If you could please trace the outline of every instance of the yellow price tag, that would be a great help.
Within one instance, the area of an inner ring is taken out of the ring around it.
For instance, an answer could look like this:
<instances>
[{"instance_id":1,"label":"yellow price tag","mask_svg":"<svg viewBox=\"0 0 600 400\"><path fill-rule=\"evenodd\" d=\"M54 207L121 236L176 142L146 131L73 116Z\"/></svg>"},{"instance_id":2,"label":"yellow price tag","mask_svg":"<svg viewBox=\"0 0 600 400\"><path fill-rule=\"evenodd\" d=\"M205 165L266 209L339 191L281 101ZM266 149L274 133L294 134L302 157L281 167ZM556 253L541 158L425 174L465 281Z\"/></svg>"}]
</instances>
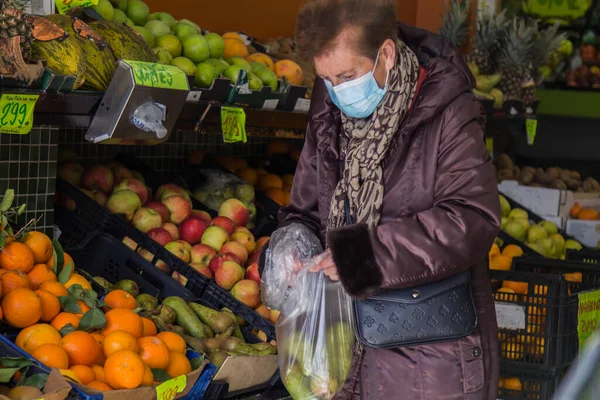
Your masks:
<instances>
[{"instance_id":1,"label":"yellow price tag","mask_svg":"<svg viewBox=\"0 0 600 400\"><path fill-rule=\"evenodd\" d=\"M532 145L534 144L537 132L537 120L535 119L526 119L526 125L527 141L528 145Z\"/></svg>"},{"instance_id":2,"label":"yellow price tag","mask_svg":"<svg viewBox=\"0 0 600 400\"><path fill-rule=\"evenodd\" d=\"M83 8L93 6L98 4L99 0L55 0L55 4L57 9L60 14L66 14L70 9L75 7L79 7Z\"/></svg>"},{"instance_id":3,"label":"yellow price tag","mask_svg":"<svg viewBox=\"0 0 600 400\"><path fill-rule=\"evenodd\" d=\"M33 116L35 105L39 97L37 94L3 94L0 98L0 133L13 134L27 134L31 131L33 124Z\"/></svg>"},{"instance_id":4,"label":"yellow price tag","mask_svg":"<svg viewBox=\"0 0 600 400\"><path fill-rule=\"evenodd\" d=\"M125 63L131 67L134 78L137 85L149 87L162 88L189 91L189 86L187 76L181 69L175 66L137 61L124 60Z\"/></svg>"},{"instance_id":5,"label":"yellow price tag","mask_svg":"<svg viewBox=\"0 0 600 400\"><path fill-rule=\"evenodd\" d=\"M180 375L179 377L166 381L156 387L157 400L173 400L177 394L182 392L185 390L187 383L187 379L186 375Z\"/></svg>"},{"instance_id":6,"label":"yellow price tag","mask_svg":"<svg viewBox=\"0 0 600 400\"><path fill-rule=\"evenodd\" d=\"M242 108L230 107L221 107L221 119L223 135L223 139L225 143L232 143L241 142L246 143L247 141L245 126L246 117L245 112Z\"/></svg>"},{"instance_id":7,"label":"yellow price tag","mask_svg":"<svg viewBox=\"0 0 600 400\"><path fill-rule=\"evenodd\" d=\"M486 138L486 147L490 155L493 157L493 138L488 138L490 137Z\"/></svg>"}]
</instances>

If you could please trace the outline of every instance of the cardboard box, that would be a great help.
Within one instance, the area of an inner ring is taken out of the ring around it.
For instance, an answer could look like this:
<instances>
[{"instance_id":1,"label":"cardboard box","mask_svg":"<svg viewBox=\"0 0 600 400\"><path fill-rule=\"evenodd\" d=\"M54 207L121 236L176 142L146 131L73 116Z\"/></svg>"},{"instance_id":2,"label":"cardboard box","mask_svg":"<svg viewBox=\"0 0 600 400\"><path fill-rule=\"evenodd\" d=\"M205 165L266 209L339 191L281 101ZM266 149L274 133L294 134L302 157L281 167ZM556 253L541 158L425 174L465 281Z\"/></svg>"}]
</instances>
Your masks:
<instances>
[{"instance_id":1,"label":"cardboard box","mask_svg":"<svg viewBox=\"0 0 600 400\"><path fill-rule=\"evenodd\" d=\"M568 219L566 223L566 233L579 241L582 245L593 248L597 247L600 240L600 221L592 221L584 220Z\"/></svg>"},{"instance_id":2,"label":"cardboard box","mask_svg":"<svg viewBox=\"0 0 600 400\"><path fill-rule=\"evenodd\" d=\"M44 393L43 400L65 400L68 396L71 390L71 387L64 377L60 373L57 369L52 369L49 374L48 379L44 388L42 391ZM0 395L0 400L9 400L11 399L4 395Z\"/></svg>"},{"instance_id":3,"label":"cardboard box","mask_svg":"<svg viewBox=\"0 0 600 400\"><path fill-rule=\"evenodd\" d=\"M498 186L499 191L543 218L550 217L557 217L561 216L561 207L567 203L567 193L570 191L523 186L519 185L517 181L503 181Z\"/></svg>"},{"instance_id":4,"label":"cardboard box","mask_svg":"<svg viewBox=\"0 0 600 400\"><path fill-rule=\"evenodd\" d=\"M569 218L570 216L570 211L575 203L577 203L584 208L592 208L600 211L600 193L578 193L568 192L565 204L561 207L560 214L562 217Z\"/></svg>"},{"instance_id":5,"label":"cardboard box","mask_svg":"<svg viewBox=\"0 0 600 400\"><path fill-rule=\"evenodd\" d=\"M272 356L250 357L251 356L228 357L213 379L215 381L226 381L229 385L229 392L233 392L250 388L256 386L264 384L272 378L278 369L278 355L270 355Z\"/></svg>"}]
</instances>

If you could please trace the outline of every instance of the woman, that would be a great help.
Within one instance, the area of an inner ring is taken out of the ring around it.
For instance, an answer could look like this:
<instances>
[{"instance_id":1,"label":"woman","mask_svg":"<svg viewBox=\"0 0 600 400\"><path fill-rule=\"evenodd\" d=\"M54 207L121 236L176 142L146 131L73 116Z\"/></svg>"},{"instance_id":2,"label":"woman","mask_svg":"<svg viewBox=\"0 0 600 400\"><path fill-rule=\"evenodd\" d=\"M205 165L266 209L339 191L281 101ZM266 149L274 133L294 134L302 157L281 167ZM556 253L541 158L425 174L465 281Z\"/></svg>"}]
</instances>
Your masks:
<instances>
[{"instance_id":1,"label":"woman","mask_svg":"<svg viewBox=\"0 0 600 400\"><path fill-rule=\"evenodd\" d=\"M459 340L385 350L359 348L354 355L353 368L337 399L496 399L499 373L495 311L487 269L487 253L500 227L500 207L492 162L484 143L480 104L472 93L474 79L458 52L443 37L397 23L396 1L391 0L310 0L298 15L297 44L302 54L313 58L319 78L315 83L305 144L295 177L290 205L281 210L281 225L300 223L310 228L328 248L314 268L341 282L353 298L367 298L384 289L407 288L442 280L470 269L473 295L478 315L478 328L469 336ZM344 202L347 197L356 225L344 226Z\"/></svg>"}]
</instances>

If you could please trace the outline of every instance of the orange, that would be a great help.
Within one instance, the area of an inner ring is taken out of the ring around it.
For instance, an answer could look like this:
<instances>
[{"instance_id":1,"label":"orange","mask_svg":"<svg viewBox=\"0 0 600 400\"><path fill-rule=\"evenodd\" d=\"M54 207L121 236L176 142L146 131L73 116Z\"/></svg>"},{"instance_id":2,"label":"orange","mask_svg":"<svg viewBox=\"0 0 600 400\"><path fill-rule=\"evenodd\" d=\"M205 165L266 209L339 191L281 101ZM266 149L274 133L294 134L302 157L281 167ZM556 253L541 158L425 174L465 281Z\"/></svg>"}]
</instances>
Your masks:
<instances>
[{"instance_id":1,"label":"orange","mask_svg":"<svg viewBox=\"0 0 600 400\"><path fill-rule=\"evenodd\" d=\"M242 41L244 41L243 40L242 36L235 32L228 32L222 35L222 37L223 39L230 38L236 39Z\"/></svg>"},{"instance_id":2,"label":"orange","mask_svg":"<svg viewBox=\"0 0 600 400\"><path fill-rule=\"evenodd\" d=\"M15 344L26 352L32 354L36 349L45 344L52 344L61 345L62 338L58 331L48 324L37 324L21 330L15 341Z\"/></svg>"},{"instance_id":3,"label":"orange","mask_svg":"<svg viewBox=\"0 0 600 400\"><path fill-rule=\"evenodd\" d=\"M502 287L513 289L514 292L520 294L527 294L528 288L528 284L525 282L520 282L504 280L502 284Z\"/></svg>"},{"instance_id":4,"label":"orange","mask_svg":"<svg viewBox=\"0 0 600 400\"><path fill-rule=\"evenodd\" d=\"M289 205L291 201L291 196L289 192L284 192L284 205Z\"/></svg>"},{"instance_id":5,"label":"orange","mask_svg":"<svg viewBox=\"0 0 600 400\"><path fill-rule=\"evenodd\" d=\"M77 303L81 311L82 312L78 314L80 317L91 309L85 302L81 300L77 300Z\"/></svg>"},{"instance_id":6,"label":"orange","mask_svg":"<svg viewBox=\"0 0 600 400\"><path fill-rule=\"evenodd\" d=\"M248 56L248 50L244 42L240 39L228 37L224 39L224 44L225 46L224 51L223 58L226 59L233 56L246 57Z\"/></svg>"},{"instance_id":7,"label":"orange","mask_svg":"<svg viewBox=\"0 0 600 400\"><path fill-rule=\"evenodd\" d=\"M257 62L262 64L268 69L274 72L274 63L272 59L270 57L263 53L254 53L245 58L250 62Z\"/></svg>"},{"instance_id":8,"label":"orange","mask_svg":"<svg viewBox=\"0 0 600 400\"><path fill-rule=\"evenodd\" d=\"M276 62L274 68L278 79L285 77L287 81L292 85L299 86L303 84L304 80L304 75L302 70L300 66L294 62L290 60L281 60Z\"/></svg>"},{"instance_id":9,"label":"orange","mask_svg":"<svg viewBox=\"0 0 600 400\"><path fill-rule=\"evenodd\" d=\"M42 303L42 312L41 321L45 322L49 322L53 319L60 313L61 307L60 302L57 297L53 294L45 290L37 290L35 291L40 298Z\"/></svg>"},{"instance_id":10,"label":"orange","mask_svg":"<svg viewBox=\"0 0 600 400\"><path fill-rule=\"evenodd\" d=\"M27 275L29 279L31 289L36 290L42 282L47 281L56 281L57 278L53 271L44 264L36 264L33 268Z\"/></svg>"},{"instance_id":11,"label":"orange","mask_svg":"<svg viewBox=\"0 0 600 400\"><path fill-rule=\"evenodd\" d=\"M59 369L59 371L62 375L75 381L76 382L81 383L79 379L76 374L72 371L68 369Z\"/></svg>"},{"instance_id":12,"label":"orange","mask_svg":"<svg viewBox=\"0 0 600 400\"><path fill-rule=\"evenodd\" d=\"M503 250L502 251L502 255L510 258L519 257L523 255L523 251L519 246L512 244L508 244L510 245L505 246Z\"/></svg>"},{"instance_id":13,"label":"orange","mask_svg":"<svg viewBox=\"0 0 600 400\"><path fill-rule=\"evenodd\" d=\"M96 380L95 374L91 367L84 365L74 365L69 368L78 378L83 384L87 384L91 382Z\"/></svg>"},{"instance_id":14,"label":"orange","mask_svg":"<svg viewBox=\"0 0 600 400\"><path fill-rule=\"evenodd\" d=\"M113 354L119 351L124 350L130 350L135 352L139 352L140 348L137 340L134 336L127 332L123 331L113 331L104 338L103 351L106 358Z\"/></svg>"},{"instance_id":15,"label":"orange","mask_svg":"<svg viewBox=\"0 0 600 400\"><path fill-rule=\"evenodd\" d=\"M64 260L63 265L61 268L71 263L72 267L72 268L71 275L74 271L75 266L72 257L67 253L63 253L63 258ZM47 266L52 269L54 268L54 257L50 258L48 262L46 262Z\"/></svg>"},{"instance_id":16,"label":"orange","mask_svg":"<svg viewBox=\"0 0 600 400\"><path fill-rule=\"evenodd\" d=\"M292 189L292 186L284 183L283 189L286 193L290 194Z\"/></svg>"},{"instance_id":17,"label":"orange","mask_svg":"<svg viewBox=\"0 0 600 400\"><path fill-rule=\"evenodd\" d=\"M508 271L511 269L512 263L512 258L502 255L496 255L491 258L489 265L489 269L494 270Z\"/></svg>"},{"instance_id":18,"label":"orange","mask_svg":"<svg viewBox=\"0 0 600 400\"><path fill-rule=\"evenodd\" d=\"M571 217L576 218L578 218L579 214L582 210L582 208L580 204L576 202L575 202L573 206L570 211L570 213Z\"/></svg>"},{"instance_id":19,"label":"orange","mask_svg":"<svg viewBox=\"0 0 600 400\"><path fill-rule=\"evenodd\" d=\"M238 168L237 167L237 162L235 158L234 157L226 156L221 156L223 157L218 157L216 160L219 164L223 166L230 171L234 173Z\"/></svg>"},{"instance_id":20,"label":"orange","mask_svg":"<svg viewBox=\"0 0 600 400\"><path fill-rule=\"evenodd\" d=\"M274 188L270 188L265 191L265 194L270 198L276 203L281 206L285 205L286 201L286 194L282 189Z\"/></svg>"},{"instance_id":21,"label":"orange","mask_svg":"<svg viewBox=\"0 0 600 400\"><path fill-rule=\"evenodd\" d=\"M235 171L245 168L248 168L248 164L247 161L241 158L237 158L236 161L236 166Z\"/></svg>"},{"instance_id":22,"label":"orange","mask_svg":"<svg viewBox=\"0 0 600 400\"><path fill-rule=\"evenodd\" d=\"M271 188L275 188L282 189L283 187L283 182L279 176L274 174L268 174L259 177L259 181L258 186L261 190L266 190Z\"/></svg>"},{"instance_id":23,"label":"orange","mask_svg":"<svg viewBox=\"0 0 600 400\"><path fill-rule=\"evenodd\" d=\"M64 327L70 323L76 330L78 328L81 317L74 313L64 312L60 312L50 323L58 332Z\"/></svg>"},{"instance_id":24,"label":"orange","mask_svg":"<svg viewBox=\"0 0 600 400\"><path fill-rule=\"evenodd\" d=\"M488 255L490 258L501 254L501 252L497 244L495 243L493 243Z\"/></svg>"},{"instance_id":25,"label":"orange","mask_svg":"<svg viewBox=\"0 0 600 400\"><path fill-rule=\"evenodd\" d=\"M105 377L108 384L115 389L130 389L137 388L142 383L146 370L146 366L139 355L135 352L127 350L123 350L115 353L108 357L105 364Z\"/></svg>"},{"instance_id":26,"label":"orange","mask_svg":"<svg viewBox=\"0 0 600 400\"><path fill-rule=\"evenodd\" d=\"M104 370L103 366L98 365L94 364L96 365L92 365L91 368L94 373L96 378L95 379L96 381L105 382Z\"/></svg>"},{"instance_id":27,"label":"orange","mask_svg":"<svg viewBox=\"0 0 600 400\"><path fill-rule=\"evenodd\" d=\"M51 343L47 343L37 348L31 355L33 357L49 368L54 368L63 369L68 368L69 362L68 356L64 349L60 345Z\"/></svg>"},{"instance_id":28,"label":"orange","mask_svg":"<svg viewBox=\"0 0 600 400\"><path fill-rule=\"evenodd\" d=\"M257 168L256 171L257 174L259 178L262 176L267 175L268 173L265 169L261 168Z\"/></svg>"},{"instance_id":29,"label":"orange","mask_svg":"<svg viewBox=\"0 0 600 400\"><path fill-rule=\"evenodd\" d=\"M91 334L100 346L101 350L99 353L98 357L95 362L96 365L102 366L104 365L106 358L104 355L103 349L104 337L102 334L96 332Z\"/></svg>"},{"instance_id":30,"label":"orange","mask_svg":"<svg viewBox=\"0 0 600 400\"><path fill-rule=\"evenodd\" d=\"M500 384L499 387L510 390L519 391L523 390L522 389L522 384L519 378L513 377L507 377L502 380L501 386Z\"/></svg>"},{"instance_id":31,"label":"orange","mask_svg":"<svg viewBox=\"0 0 600 400\"><path fill-rule=\"evenodd\" d=\"M64 286L64 285L58 282L50 281L44 281L39 285L39 289L44 290L46 290L58 297L63 296L68 296L69 294L67 290Z\"/></svg>"},{"instance_id":32,"label":"orange","mask_svg":"<svg viewBox=\"0 0 600 400\"><path fill-rule=\"evenodd\" d=\"M32 231L28 232L23 241L23 243L32 253L36 264L45 263L50 260L53 256L53 247L51 239L46 235L43 232Z\"/></svg>"},{"instance_id":33,"label":"orange","mask_svg":"<svg viewBox=\"0 0 600 400\"><path fill-rule=\"evenodd\" d=\"M248 183L254 186L256 185L258 179L258 175L256 171L254 169L250 168L243 168L236 171L237 176Z\"/></svg>"},{"instance_id":34,"label":"orange","mask_svg":"<svg viewBox=\"0 0 600 400\"><path fill-rule=\"evenodd\" d=\"M153 386L154 380L154 378L151 370L146 364L146 367L144 375L142 382L140 386Z\"/></svg>"},{"instance_id":35,"label":"orange","mask_svg":"<svg viewBox=\"0 0 600 400\"><path fill-rule=\"evenodd\" d=\"M285 186L286 185L287 185L291 187L293 185L294 175L292 174L286 174L282 176L282 180Z\"/></svg>"},{"instance_id":36,"label":"orange","mask_svg":"<svg viewBox=\"0 0 600 400\"><path fill-rule=\"evenodd\" d=\"M186 353L186 344L183 338L179 335L173 332L160 332L156 337L160 338L166 344L170 351L178 352L185 355Z\"/></svg>"},{"instance_id":37,"label":"orange","mask_svg":"<svg viewBox=\"0 0 600 400\"><path fill-rule=\"evenodd\" d=\"M577 282L581 283L582 281L582 273L580 272L570 272L572 273L567 273L563 274L563 275L567 281L572 282Z\"/></svg>"},{"instance_id":38,"label":"orange","mask_svg":"<svg viewBox=\"0 0 600 400\"><path fill-rule=\"evenodd\" d=\"M106 326L101 332L105 336L112 332L119 330L122 330L131 334L138 340L143 335L143 323L140 317L131 310L122 308L117 308L109 311L104 315L107 321Z\"/></svg>"},{"instance_id":39,"label":"orange","mask_svg":"<svg viewBox=\"0 0 600 400\"><path fill-rule=\"evenodd\" d=\"M132 310L136 308L137 303L134 297L126 291L118 289L110 292L105 296L104 301L109 307L114 309L119 308L127 308Z\"/></svg>"},{"instance_id":40,"label":"orange","mask_svg":"<svg viewBox=\"0 0 600 400\"><path fill-rule=\"evenodd\" d=\"M277 140L273 140L267 144L267 153L270 158L274 155L280 155L287 154L289 151L289 147L287 143L283 141Z\"/></svg>"},{"instance_id":41,"label":"orange","mask_svg":"<svg viewBox=\"0 0 600 400\"><path fill-rule=\"evenodd\" d=\"M169 365L170 357L170 351L165 342L156 337L144 337L138 340L140 350L139 352L142 359L146 365L152 368L164 369Z\"/></svg>"},{"instance_id":42,"label":"orange","mask_svg":"<svg viewBox=\"0 0 600 400\"><path fill-rule=\"evenodd\" d=\"M142 317L143 327L143 332L142 337L152 336L156 336L157 334L157 329L155 324L151 319L144 317Z\"/></svg>"},{"instance_id":43,"label":"orange","mask_svg":"<svg viewBox=\"0 0 600 400\"><path fill-rule=\"evenodd\" d=\"M172 379L181 375L186 375L191 372L191 365L189 361L185 355L175 351L171 351L169 355L169 362L165 370Z\"/></svg>"},{"instance_id":44,"label":"orange","mask_svg":"<svg viewBox=\"0 0 600 400\"><path fill-rule=\"evenodd\" d=\"M9 270L18 270L27 273L34 267L34 256L30 249L22 243L16 242L12 242L5 245L3 249L0 253L0 267Z\"/></svg>"},{"instance_id":45,"label":"orange","mask_svg":"<svg viewBox=\"0 0 600 400\"><path fill-rule=\"evenodd\" d=\"M68 354L70 365L91 365L95 363L101 350L100 346L92 335L86 332L80 331L73 331L62 338L62 346Z\"/></svg>"},{"instance_id":46,"label":"orange","mask_svg":"<svg viewBox=\"0 0 600 400\"><path fill-rule=\"evenodd\" d=\"M42 315L42 303L39 295L30 289L22 288L16 288L6 295L2 301L1 305L4 315L4 320L13 327L20 328L25 328L36 324L40 319Z\"/></svg>"},{"instance_id":47,"label":"orange","mask_svg":"<svg viewBox=\"0 0 600 400\"><path fill-rule=\"evenodd\" d=\"M64 285L67 289L71 286L75 284L79 284L80 285L85 289L91 290L91 285L89 281L88 281L82 276L74 272Z\"/></svg>"},{"instance_id":48,"label":"orange","mask_svg":"<svg viewBox=\"0 0 600 400\"><path fill-rule=\"evenodd\" d=\"M18 288L25 288L30 289L30 284L29 279L26 274L17 270L12 271L7 271L0 276L0 283L2 287L2 296L6 297L8 293Z\"/></svg>"},{"instance_id":49,"label":"orange","mask_svg":"<svg viewBox=\"0 0 600 400\"><path fill-rule=\"evenodd\" d=\"M585 208L580 211L578 215L578 219L583 220L596 220L600 219L600 215L597 210Z\"/></svg>"},{"instance_id":50,"label":"orange","mask_svg":"<svg viewBox=\"0 0 600 400\"><path fill-rule=\"evenodd\" d=\"M89 382L86 386L88 387L102 392L106 391L110 391L113 390L109 385L104 382L96 380L97 381Z\"/></svg>"},{"instance_id":51,"label":"orange","mask_svg":"<svg viewBox=\"0 0 600 400\"><path fill-rule=\"evenodd\" d=\"M3 318L3 313L1 307L0 308L0 320L4 319Z\"/></svg>"}]
</instances>

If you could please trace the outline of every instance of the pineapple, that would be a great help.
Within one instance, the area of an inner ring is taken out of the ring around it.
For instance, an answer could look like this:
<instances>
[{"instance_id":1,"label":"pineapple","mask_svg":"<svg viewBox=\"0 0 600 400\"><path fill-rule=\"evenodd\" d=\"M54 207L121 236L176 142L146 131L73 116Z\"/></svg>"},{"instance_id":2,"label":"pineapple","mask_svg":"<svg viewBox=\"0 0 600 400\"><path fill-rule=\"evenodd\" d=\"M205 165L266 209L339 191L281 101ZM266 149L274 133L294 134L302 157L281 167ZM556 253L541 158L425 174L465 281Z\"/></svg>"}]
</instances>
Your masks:
<instances>
[{"instance_id":1,"label":"pineapple","mask_svg":"<svg viewBox=\"0 0 600 400\"><path fill-rule=\"evenodd\" d=\"M481 11L477 21L477 30L473 38L472 45L472 50L468 57L467 61L476 65L479 69L479 73L483 75L492 75L495 71L495 66L493 63L493 55L497 52L498 39L506 25L506 17L504 11L496 15L487 9Z\"/></svg>"},{"instance_id":2,"label":"pineapple","mask_svg":"<svg viewBox=\"0 0 600 400\"><path fill-rule=\"evenodd\" d=\"M544 65L549 64L557 64L561 61L555 62L552 61L552 56L559 58L561 57L556 54L567 39L568 35L564 33L559 33L558 30L561 23L556 23L556 24L540 32L533 48L532 53L532 66L537 79L539 76L538 70ZM540 81L536 79L536 83Z\"/></svg>"},{"instance_id":3,"label":"pineapple","mask_svg":"<svg viewBox=\"0 0 600 400\"><path fill-rule=\"evenodd\" d=\"M469 18L470 10L469 5L466 0L448 0L447 11L442 18L442 26L439 31L439 34L447 38L451 44L458 48L464 45L469 29Z\"/></svg>"},{"instance_id":4,"label":"pineapple","mask_svg":"<svg viewBox=\"0 0 600 400\"><path fill-rule=\"evenodd\" d=\"M31 60L32 56L31 51L31 45L33 38L33 27L26 21L24 11L25 6L29 3L29 0L0 0L0 39L10 39L19 35L22 54L24 59Z\"/></svg>"}]
</instances>

